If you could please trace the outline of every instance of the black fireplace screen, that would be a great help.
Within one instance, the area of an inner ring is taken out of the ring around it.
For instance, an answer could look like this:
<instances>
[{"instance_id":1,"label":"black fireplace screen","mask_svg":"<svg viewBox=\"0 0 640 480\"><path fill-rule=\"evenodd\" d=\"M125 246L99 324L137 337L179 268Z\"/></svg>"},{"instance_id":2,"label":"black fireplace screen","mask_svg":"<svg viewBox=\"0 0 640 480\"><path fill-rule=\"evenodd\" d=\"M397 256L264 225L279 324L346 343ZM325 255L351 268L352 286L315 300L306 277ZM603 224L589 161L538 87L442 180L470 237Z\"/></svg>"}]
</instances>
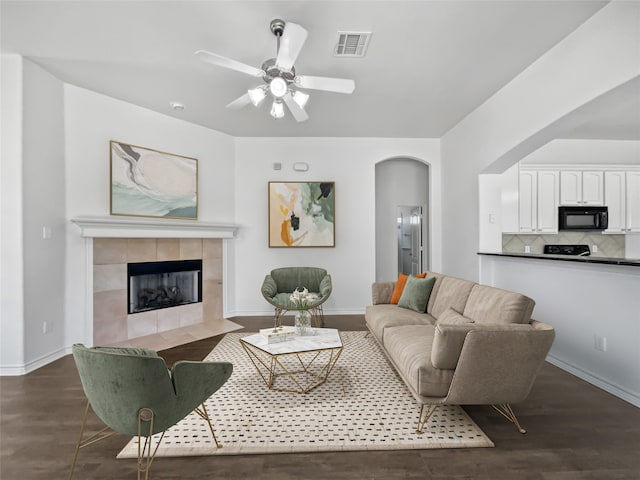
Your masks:
<instances>
[{"instance_id":1,"label":"black fireplace screen","mask_svg":"<svg viewBox=\"0 0 640 480\"><path fill-rule=\"evenodd\" d=\"M132 263L128 264L128 311L131 314L193 303L202 302L202 260Z\"/></svg>"}]
</instances>

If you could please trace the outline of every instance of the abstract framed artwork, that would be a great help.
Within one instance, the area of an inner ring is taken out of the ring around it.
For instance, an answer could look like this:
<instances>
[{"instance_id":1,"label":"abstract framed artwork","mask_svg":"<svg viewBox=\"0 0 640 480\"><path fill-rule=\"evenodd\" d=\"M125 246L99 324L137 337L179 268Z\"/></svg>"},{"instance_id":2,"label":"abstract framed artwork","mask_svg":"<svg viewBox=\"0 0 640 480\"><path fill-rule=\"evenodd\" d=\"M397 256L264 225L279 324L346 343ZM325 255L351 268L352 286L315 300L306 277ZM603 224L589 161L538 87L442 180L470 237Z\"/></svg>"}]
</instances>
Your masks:
<instances>
[{"instance_id":1,"label":"abstract framed artwork","mask_svg":"<svg viewBox=\"0 0 640 480\"><path fill-rule=\"evenodd\" d=\"M269 247L335 247L335 182L269 182L268 186L269 206Z\"/></svg>"},{"instance_id":2,"label":"abstract framed artwork","mask_svg":"<svg viewBox=\"0 0 640 480\"><path fill-rule=\"evenodd\" d=\"M111 215L119 215L170 218L196 220L198 209L197 199L198 195L198 163L197 159L151 149L112 140L110 146L111 180L110 211Z\"/></svg>"}]
</instances>

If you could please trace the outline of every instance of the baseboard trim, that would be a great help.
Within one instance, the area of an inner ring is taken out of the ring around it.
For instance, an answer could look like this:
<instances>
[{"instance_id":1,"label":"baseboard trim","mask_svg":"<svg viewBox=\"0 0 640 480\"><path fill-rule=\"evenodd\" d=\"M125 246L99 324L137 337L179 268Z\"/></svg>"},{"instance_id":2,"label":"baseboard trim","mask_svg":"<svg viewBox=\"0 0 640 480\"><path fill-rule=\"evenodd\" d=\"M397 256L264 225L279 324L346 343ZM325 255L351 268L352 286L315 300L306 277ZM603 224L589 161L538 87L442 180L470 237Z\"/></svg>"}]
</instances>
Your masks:
<instances>
[{"instance_id":1,"label":"baseboard trim","mask_svg":"<svg viewBox=\"0 0 640 480\"><path fill-rule=\"evenodd\" d=\"M602 378L592 373L570 364L550 354L546 357L548 362L561 369L625 401L637 407L640 407L640 395L629 391Z\"/></svg>"},{"instance_id":2,"label":"baseboard trim","mask_svg":"<svg viewBox=\"0 0 640 480\"><path fill-rule=\"evenodd\" d=\"M63 347L50 353L37 358L21 365L0 366L0 376L19 376L27 374L40 368L71 353L71 347Z\"/></svg>"}]
</instances>

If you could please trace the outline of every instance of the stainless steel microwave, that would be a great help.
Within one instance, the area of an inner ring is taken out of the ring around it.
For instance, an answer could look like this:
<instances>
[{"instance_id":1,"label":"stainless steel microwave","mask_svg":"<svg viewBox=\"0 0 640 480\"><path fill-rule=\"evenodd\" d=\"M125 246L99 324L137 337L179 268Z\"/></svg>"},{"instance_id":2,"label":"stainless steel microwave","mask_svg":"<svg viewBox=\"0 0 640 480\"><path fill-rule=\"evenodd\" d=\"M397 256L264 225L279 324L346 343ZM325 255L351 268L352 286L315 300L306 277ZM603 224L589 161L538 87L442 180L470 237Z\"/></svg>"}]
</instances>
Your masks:
<instances>
[{"instance_id":1,"label":"stainless steel microwave","mask_svg":"<svg viewBox=\"0 0 640 480\"><path fill-rule=\"evenodd\" d=\"M590 230L604 230L608 228L608 207L594 206L559 206L559 230L581 231Z\"/></svg>"}]
</instances>

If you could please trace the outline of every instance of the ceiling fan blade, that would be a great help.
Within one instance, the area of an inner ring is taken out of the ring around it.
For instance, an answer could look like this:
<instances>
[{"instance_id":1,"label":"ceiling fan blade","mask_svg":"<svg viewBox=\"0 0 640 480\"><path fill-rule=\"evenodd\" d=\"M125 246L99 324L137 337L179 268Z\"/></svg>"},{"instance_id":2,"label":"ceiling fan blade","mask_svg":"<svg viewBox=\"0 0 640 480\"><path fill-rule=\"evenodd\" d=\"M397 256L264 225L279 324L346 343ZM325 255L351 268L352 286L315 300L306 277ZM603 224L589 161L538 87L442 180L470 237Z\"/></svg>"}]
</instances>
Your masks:
<instances>
[{"instance_id":1,"label":"ceiling fan blade","mask_svg":"<svg viewBox=\"0 0 640 480\"><path fill-rule=\"evenodd\" d=\"M235 100L226 105L226 108L233 109L240 109L251 103L249 93L245 93L245 94L241 96Z\"/></svg>"},{"instance_id":2,"label":"ceiling fan blade","mask_svg":"<svg viewBox=\"0 0 640 480\"><path fill-rule=\"evenodd\" d=\"M266 74L263 70L223 56L203 50L199 50L194 53L200 60L215 65L234 70L257 77L261 77Z\"/></svg>"},{"instance_id":3,"label":"ceiling fan blade","mask_svg":"<svg viewBox=\"0 0 640 480\"><path fill-rule=\"evenodd\" d=\"M282 70L290 71L294 64L306 40L308 33L303 27L294 23L286 22L283 34L280 40L280 45L276 61L276 66Z\"/></svg>"},{"instance_id":4,"label":"ceiling fan blade","mask_svg":"<svg viewBox=\"0 0 640 480\"><path fill-rule=\"evenodd\" d=\"M309 117L305 110L301 107L294 101L292 96L290 92L287 92L283 97L284 100L287 106L296 120L296 121L301 122L306 121Z\"/></svg>"},{"instance_id":5,"label":"ceiling fan blade","mask_svg":"<svg viewBox=\"0 0 640 480\"><path fill-rule=\"evenodd\" d=\"M350 94L355 90L355 82L350 79L345 79L328 77L297 75L295 78L295 84L302 88L329 91L339 93Z\"/></svg>"}]
</instances>

